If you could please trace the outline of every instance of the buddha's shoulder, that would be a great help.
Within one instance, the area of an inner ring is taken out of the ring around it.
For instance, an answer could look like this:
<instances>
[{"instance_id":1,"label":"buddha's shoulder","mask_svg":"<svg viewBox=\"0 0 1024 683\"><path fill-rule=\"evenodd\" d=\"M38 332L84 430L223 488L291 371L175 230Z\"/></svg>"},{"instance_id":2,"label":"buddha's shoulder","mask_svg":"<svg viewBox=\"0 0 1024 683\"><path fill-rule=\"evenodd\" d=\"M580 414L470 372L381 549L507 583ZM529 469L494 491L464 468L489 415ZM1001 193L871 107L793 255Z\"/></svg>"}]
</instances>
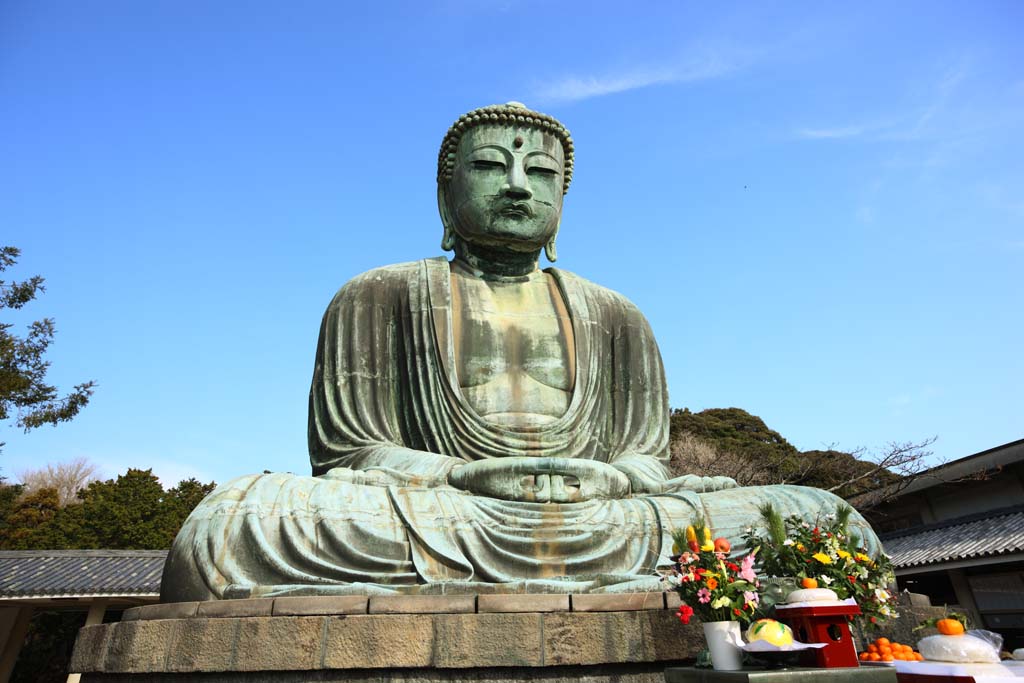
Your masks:
<instances>
[{"instance_id":1,"label":"buddha's shoulder","mask_svg":"<svg viewBox=\"0 0 1024 683\"><path fill-rule=\"evenodd\" d=\"M643 318L642 314L635 304L624 295L616 291L587 279L577 274L560 269L551 269L554 274L565 283L576 288L593 304L597 304L606 309L616 311L629 317L635 317Z\"/></svg>"},{"instance_id":2,"label":"buddha's shoulder","mask_svg":"<svg viewBox=\"0 0 1024 683\"><path fill-rule=\"evenodd\" d=\"M387 296L391 293L401 292L407 289L411 283L423 281L430 270L447 269L447 260L441 257L381 266L364 272L352 278L341 287L335 296L335 302L346 299Z\"/></svg>"}]
</instances>

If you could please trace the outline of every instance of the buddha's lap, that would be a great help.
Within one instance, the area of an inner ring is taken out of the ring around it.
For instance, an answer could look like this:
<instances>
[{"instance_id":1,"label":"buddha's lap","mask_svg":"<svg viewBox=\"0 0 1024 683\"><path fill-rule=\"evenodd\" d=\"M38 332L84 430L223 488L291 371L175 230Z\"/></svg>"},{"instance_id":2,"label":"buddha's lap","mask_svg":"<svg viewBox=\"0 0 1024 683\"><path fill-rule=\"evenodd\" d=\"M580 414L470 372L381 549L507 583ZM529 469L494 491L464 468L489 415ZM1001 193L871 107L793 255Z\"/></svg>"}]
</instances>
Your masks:
<instances>
[{"instance_id":1,"label":"buddha's lap","mask_svg":"<svg viewBox=\"0 0 1024 683\"><path fill-rule=\"evenodd\" d=\"M274 474L245 476L222 485L202 502L187 519L169 554L162 595L164 601L205 600L308 586L313 590L343 590L345 585L412 586L442 582L511 583L552 578L582 580L599 576L654 577L656 568L670 564L671 529L687 525L697 513L705 515L716 535L728 537L741 550L740 534L757 519L757 506L769 501L785 515L798 514L810 520L829 511L842 501L828 492L800 487L772 486L732 489L709 493L686 492L567 504L513 502L469 494L451 487L387 486L362 483L380 479L371 473L352 472L339 478ZM868 527L868 549L873 552L881 548ZM867 524L856 514L852 523L862 528Z\"/></svg>"},{"instance_id":2,"label":"buddha's lap","mask_svg":"<svg viewBox=\"0 0 1024 683\"><path fill-rule=\"evenodd\" d=\"M514 502L478 496L448 486L432 487L360 483L374 478L355 471L352 477L342 479L284 474L246 475L221 486L198 506L185 525L253 514L262 520L282 519L319 526L353 525L365 534L398 543L404 542L414 522L402 509L415 510L420 522L432 514L438 528L450 533L484 523L501 527L514 534L536 536L539 541L562 528L576 528L582 524L590 528L659 524L666 536L672 529L690 524L696 516L703 514L716 536L724 536L737 546L744 531L758 522L760 506L770 502L783 516L798 515L810 522L834 511L844 501L828 491L807 487L784 485L742 487L706 493L686 492L640 495L620 500L593 500L580 503L542 503ZM882 550L877 538L864 519L855 511L850 525L872 553Z\"/></svg>"}]
</instances>

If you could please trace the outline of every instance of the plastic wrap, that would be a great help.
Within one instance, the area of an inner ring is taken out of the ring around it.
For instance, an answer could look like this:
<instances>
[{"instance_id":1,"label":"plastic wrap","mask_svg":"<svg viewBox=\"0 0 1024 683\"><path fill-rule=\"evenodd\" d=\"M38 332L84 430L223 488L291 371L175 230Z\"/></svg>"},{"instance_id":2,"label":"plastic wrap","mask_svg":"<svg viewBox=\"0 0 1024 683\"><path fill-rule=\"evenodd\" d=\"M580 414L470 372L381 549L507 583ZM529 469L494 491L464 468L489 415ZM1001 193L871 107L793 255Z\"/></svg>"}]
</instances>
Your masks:
<instances>
[{"instance_id":1,"label":"plastic wrap","mask_svg":"<svg viewBox=\"0 0 1024 683\"><path fill-rule=\"evenodd\" d=\"M795 590L788 594L786 600L786 604L810 602L817 603L824 601L834 602L838 600L837 594L832 590L825 588L814 588L812 589L801 589Z\"/></svg>"},{"instance_id":2,"label":"plastic wrap","mask_svg":"<svg viewBox=\"0 0 1024 683\"><path fill-rule=\"evenodd\" d=\"M926 661L934 661L958 663L999 663L1000 659L999 654L1003 639L997 634L989 631L973 630L961 635L934 635L923 638L918 645L918 649Z\"/></svg>"}]
</instances>

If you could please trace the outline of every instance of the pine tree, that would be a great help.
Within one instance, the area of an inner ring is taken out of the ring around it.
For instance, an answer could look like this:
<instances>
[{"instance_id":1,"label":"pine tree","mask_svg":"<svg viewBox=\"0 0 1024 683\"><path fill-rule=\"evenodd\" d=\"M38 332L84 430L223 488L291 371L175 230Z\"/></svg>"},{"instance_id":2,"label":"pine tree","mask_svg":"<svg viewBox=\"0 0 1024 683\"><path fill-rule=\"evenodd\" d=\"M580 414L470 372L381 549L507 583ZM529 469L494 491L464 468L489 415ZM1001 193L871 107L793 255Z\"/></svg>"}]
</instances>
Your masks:
<instances>
[{"instance_id":1,"label":"pine tree","mask_svg":"<svg viewBox=\"0 0 1024 683\"><path fill-rule=\"evenodd\" d=\"M24 338L11 333L12 324L0 323L0 422L14 417L17 426L27 431L46 424L54 425L72 419L87 403L96 385L91 381L76 385L73 391L61 398L55 387L46 383L46 374L50 364L43 357L55 334L54 321L49 317L30 323ZM0 280L0 309L20 309L45 290L43 278L37 275L21 282ZM0 273L16 263L21 250L8 246L0 248Z\"/></svg>"}]
</instances>

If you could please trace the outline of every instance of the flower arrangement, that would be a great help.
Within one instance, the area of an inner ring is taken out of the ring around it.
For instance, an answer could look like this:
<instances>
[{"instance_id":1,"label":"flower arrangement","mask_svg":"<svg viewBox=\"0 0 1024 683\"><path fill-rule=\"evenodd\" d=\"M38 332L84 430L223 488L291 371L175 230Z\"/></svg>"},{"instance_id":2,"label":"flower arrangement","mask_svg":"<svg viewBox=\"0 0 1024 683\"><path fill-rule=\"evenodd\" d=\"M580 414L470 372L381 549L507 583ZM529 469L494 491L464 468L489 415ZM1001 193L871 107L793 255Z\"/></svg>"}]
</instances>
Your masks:
<instances>
[{"instance_id":1,"label":"flower arrangement","mask_svg":"<svg viewBox=\"0 0 1024 683\"><path fill-rule=\"evenodd\" d=\"M796 516L783 519L769 503L760 509L762 520L767 530L764 536L751 528L743 536L747 547L759 550L758 558L762 575L780 577L795 577L804 588L824 587L833 590L840 600L854 597L862 613L862 626L870 628L889 618L897 616L888 587L896 582L890 559L883 554L876 558L870 557L858 538L847 529L853 508L841 505L836 511L812 523Z\"/></svg>"},{"instance_id":2,"label":"flower arrangement","mask_svg":"<svg viewBox=\"0 0 1024 683\"><path fill-rule=\"evenodd\" d=\"M695 613L702 622L729 621L749 622L754 620L760 601L760 584L754 572L755 553L750 553L738 559L738 564L729 559L730 543L725 537L712 540L711 531L703 519L698 519L684 530L673 530L675 567L667 578L668 583L678 592L683 602L678 613L680 620L686 625Z\"/></svg>"}]
</instances>

